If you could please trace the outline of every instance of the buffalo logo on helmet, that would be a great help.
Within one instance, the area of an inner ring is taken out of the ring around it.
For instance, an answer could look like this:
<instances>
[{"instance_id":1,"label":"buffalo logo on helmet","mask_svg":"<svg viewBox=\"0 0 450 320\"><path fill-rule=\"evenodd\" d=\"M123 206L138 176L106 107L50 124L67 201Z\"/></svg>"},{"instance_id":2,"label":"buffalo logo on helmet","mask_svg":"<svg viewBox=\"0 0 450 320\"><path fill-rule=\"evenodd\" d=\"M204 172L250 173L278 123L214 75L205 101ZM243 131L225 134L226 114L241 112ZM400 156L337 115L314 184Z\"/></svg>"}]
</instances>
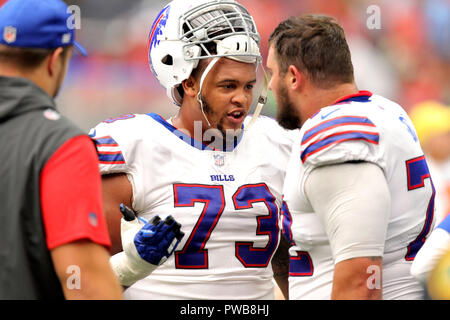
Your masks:
<instances>
[{"instance_id":1,"label":"buffalo logo on helmet","mask_svg":"<svg viewBox=\"0 0 450 320\"><path fill-rule=\"evenodd\" d=\"M154 70L152 62L150 53L152 49L158 45L159 45L160 41L157 36L160 35L164 32L162 32L163 28L165 28L169 15L170 9L170 5L168 5L159 13L154 23L153 24L150 32L148 41L149 43L148 47L149 51L149 58L150 64L152 71L156 74L155 70Z\"/></svg>"}]
</instances>

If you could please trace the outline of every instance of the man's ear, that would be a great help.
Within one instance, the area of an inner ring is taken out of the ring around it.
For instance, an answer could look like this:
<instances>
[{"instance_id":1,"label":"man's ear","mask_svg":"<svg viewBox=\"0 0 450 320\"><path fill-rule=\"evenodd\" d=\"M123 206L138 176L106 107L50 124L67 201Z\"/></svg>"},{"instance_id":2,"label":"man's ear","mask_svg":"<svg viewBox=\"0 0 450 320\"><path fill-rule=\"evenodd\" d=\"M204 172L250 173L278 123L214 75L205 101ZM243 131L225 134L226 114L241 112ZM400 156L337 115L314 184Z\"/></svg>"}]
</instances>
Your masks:
<instances>
[{"instance_id":1,"label":"man's ear","mask_svg":"<svg viewBox=\"0 0 450 320\"><path fill-rule=\"evenodd\" d=\"M63 67L62 54L64 49L61 47L59 47L53 51L49 56L48 60L47 61L47 69L49 73L50 76L54 76L54 75L59 73L59 70Z\"/></svg>"},{"instance_id":2,"label":"man's ear","mask_svg":"<svg viewBox=\"0 0 450 320\"><path fill-rule=\"evenodd\" d=\"M288 69L287 77L288 81L288 85L291 89L296 90L300 88L300 87L304 85L305 77L304 73L297 69L297 67L293 65L290 65Z\"/></svg>"},{"instance_id":3,"label":"man's ear","mask_svg":"<svg viewBox=\"0 0 450 320\"><path fill-rule=\"evenodd\" d=\"M194 97L197 95L197 90L195 84L197 83L192 75L190 77L182 82L183 90L184 90L184 94L189 96Z\"/></svg>"}]
</instances>

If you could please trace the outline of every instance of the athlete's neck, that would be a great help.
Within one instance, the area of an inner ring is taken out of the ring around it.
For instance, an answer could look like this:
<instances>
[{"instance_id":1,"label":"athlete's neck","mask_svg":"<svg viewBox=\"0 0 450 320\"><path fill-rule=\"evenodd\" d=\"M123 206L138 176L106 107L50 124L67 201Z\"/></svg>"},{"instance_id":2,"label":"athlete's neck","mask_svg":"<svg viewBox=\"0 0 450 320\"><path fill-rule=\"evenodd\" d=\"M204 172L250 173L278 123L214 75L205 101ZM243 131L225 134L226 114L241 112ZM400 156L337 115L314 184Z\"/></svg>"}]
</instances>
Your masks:
<instances>
[{"instance_id":1,"label":"athlete's neck","mask_svg":"<svg viewBox=\"0 0 450 320\"><path fill-rule=\"evenodd\" d=\"M189 106L183 104L180 109L177 115L172 118L172 125L176 128L189 136L194 139L201 142L206 145L209 145L211 142L210 135L206 135L205 131L211 128L206 121L198 106L194 106L190 108Z\"/></svg>"},{"instance_id":2,"label":"athlete's neck","mask_svg":"<svg viewBox=\"0 0 450 320\"><path fill-rule=\"evenodd\" d=\"M203 117L195 112L188 111L188 108L182 106L179 111L177 115L172 118L173 126L187 134L191 137L195 138L194 136L198 135L198 131L200 130L203 136L204 131L208 129L208 124L204 122Z\"/></svg>"},{"instance_id":3,"label":"athlete's neck","mask_svg":"<svg viewBox=\"0 0 450 320\"><path fill-rule=\"evenodd\" d=\"M336 101L342 97L358 93L359 91L355 83L346 83L344 84L340 84L332 88L328 88L324 89L317 87L312 87L304 91L308 94L300 93L299 99L296 101L300 101L301 106L297 106L297 108L301 108L303 116L302 119L303 122L324 107L331 105Z\"/></svg>"}]
</instances>

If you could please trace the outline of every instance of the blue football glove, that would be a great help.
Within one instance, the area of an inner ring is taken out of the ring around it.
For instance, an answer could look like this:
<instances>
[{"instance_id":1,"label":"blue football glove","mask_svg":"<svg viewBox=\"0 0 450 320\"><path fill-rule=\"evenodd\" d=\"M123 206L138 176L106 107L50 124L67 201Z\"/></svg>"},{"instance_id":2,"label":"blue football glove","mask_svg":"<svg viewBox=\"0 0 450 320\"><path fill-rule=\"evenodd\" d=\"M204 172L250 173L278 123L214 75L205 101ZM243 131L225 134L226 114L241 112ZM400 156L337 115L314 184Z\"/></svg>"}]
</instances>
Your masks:
<instances>
[{"instance_id":1,"label":"blue football glove","mask_svg":"<svg viewBox=\"0 0 450 320\"><path fill-rule=\"evenodd\" d=\"M184 235L181 231L181 225L174 220L172 216L169 216L163 221L156 215L149 223L145 219L140 218L145 224L134 237L134 244L138 253L142 259L154 265L160 265L166 261L175 249Z\"/></svg>"},{"instance_id":2,"label":"blue football glove","mask_svg":"<svg viewBox=\"0 0 450 320\"><path fill-rule=\"evenodd\" d=\"M170 215L163 221L157 215L150 221L140 218L136 218L134 212L122 204L120 208L123 215L121 222L121 232L123 251L111 257L110 261L113 269L118 277L123 286L130 286L135 282L146 277L169 258L177 246L184 235L181 231L181 226Z\"/></svg>"}]
</instances>

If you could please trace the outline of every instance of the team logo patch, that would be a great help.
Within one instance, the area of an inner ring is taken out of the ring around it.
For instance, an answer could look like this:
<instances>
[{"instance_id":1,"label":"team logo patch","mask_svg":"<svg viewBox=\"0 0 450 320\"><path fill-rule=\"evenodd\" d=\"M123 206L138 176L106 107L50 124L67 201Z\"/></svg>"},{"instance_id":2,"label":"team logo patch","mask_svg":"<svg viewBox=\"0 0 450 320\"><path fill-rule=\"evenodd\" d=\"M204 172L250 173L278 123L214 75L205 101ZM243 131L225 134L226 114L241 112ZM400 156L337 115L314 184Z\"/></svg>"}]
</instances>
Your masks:
<instances>
[{"instance_id":1,"label":"team logo patch","mask_svg":"<svg viewBox=\"0 0 450 320\"><path fill-rule=\"evenodd\" d=\"M62 35L62 37L61 41L63 44L67 44L70 43L71 39L71 35L70 33L66 33Z\"/></svg>"},{"instance_id":2,"label":"team logo patch","mask_svg":"<svg viewBox=\"0 0 450 320\"><path fill-rule=\"evenodd\" d=\"M44 111L43 114L46 118L50 120L55 120L53 121L60 119L60 114L55 111L51 109L48 109Z\"/></svg>"},{"instance_id":3,"label":"team logo patch","mask_svg":"<svg viewBox=\"0 0 450 320\"><path fill-rule=\"evenodd\" d=\"M158 45L159 45L160 41L158 38L159 35L162 35L162 32L166 25L170 10L170 5L166 7L160 12L152 26L149 36L148 43L148 49L149 54L148 54L150 65L152 71L155 75L157 74L155 70L154 69L151 57L151 50Z\"/></svg>"},{"instance_id":4,"label":"team logo patch","mask_svg":"<svg viewBox=\"0 0 450 320\"><path fill-rule=\"evenodd\" d=\"M17 30L16 28L11 26L8 26L4 28L3 38L6 43L12 43L16 41L17 34Z\"/></svg>"},{"instance_id":5,"label":"team logo patch","mask_svg":"<svg viewBox=\"0 0 450 320\"><path fill-rule=\"evenodd\" d=\"M96 227L97 227L98 223L98 218L96 213L92 212L90 212L88 216L88 221L91 226Z\"/></svg>"},{"instance_id":6,"label":"team logo patch","mask_svg":"<svg viewBox=\"0 0 450 320\"><path fill-rule=\"evenodd\" d=\"M158 38L158 35L161 35L164 28L165 28L169 14L170 10L170 6L168 6L162 10L158 16L151 29L151 31L149 37L149 47L150 51L153 47L159 45L160 41Z\"/></svg>"}]
</instances>

